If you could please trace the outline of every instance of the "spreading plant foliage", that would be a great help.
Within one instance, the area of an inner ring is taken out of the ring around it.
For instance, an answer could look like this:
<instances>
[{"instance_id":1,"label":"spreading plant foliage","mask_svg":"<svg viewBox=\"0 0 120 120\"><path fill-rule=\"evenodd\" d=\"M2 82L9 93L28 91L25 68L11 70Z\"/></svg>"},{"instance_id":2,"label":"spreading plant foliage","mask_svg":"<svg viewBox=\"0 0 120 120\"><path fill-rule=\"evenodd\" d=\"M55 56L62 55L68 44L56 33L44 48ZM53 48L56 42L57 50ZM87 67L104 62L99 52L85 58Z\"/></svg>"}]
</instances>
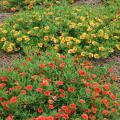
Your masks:
<instances>
[{"instance_id":1,"label":"spreading plant foliage","mask_svg":"<svg viewBox=\"0 0 120 120\"><path fill-rule=\"evenodd\" d=\"M40 49L44 51L49 48L56 50L59 53L63 53L76 54L82 57L87 57L99 59L97 58L105 58L115 51L120 50L120 30L119 32L120 26L120 16L119 12L117 12L119 8L118 8L117 4L113 4L115 5L110 5L105 7L101 5L91 8L91 6L81 6L79 7L75 6L73 7L64 5L59 6L55 6L48 8L38 8L31 11L28 11L16 14L9 20L5 21L4 23L0 25L1 26L0 31L0 45L1 49L6 50L4 51L11 52L18 51L24 49L25 46L34 46L37 48L35 49Z\"/></svg>"},{"instance_id":2,"label":"spreading plant foliage","mask_svg":"<svg viewBox=\"0 0 120 120\"><path fill-rule=\"evenodd\" d=\"M1 0L0 2L0 6L2 6L2 7L7 9L11 9L11 11L15 12L21 10L28 10L26 9L30 10L37 6L41 6L42 5L46 7L48 7L54 5L59 5L65 3L65 2L70 4L74 2L74 0Z\"/></svg>"},{"instance_id":3,"label":"spreading plant foliage","mask_svg":"<svg viewBox=\"0 0 120 120\"><path fill-rule=\"evenodd\" d=\"M112 68L108 66L101 67L97 65L95 66L89 61L80 62L80 60L74 57L68 55L64 56L53 53L41 53L40 51L39 55L35 55L32 52L31 55L20 59L20 60L15 61L13 67L4 69L0 74L0 119L3 120L7 119L7 120L11 119L16 120L48 120L89 120L115 120L114 117L116 117L118 109L118 104L116 100L116 94L115 92L117 89L113 82L117 79Z\"/></svg>"}]
</instances>

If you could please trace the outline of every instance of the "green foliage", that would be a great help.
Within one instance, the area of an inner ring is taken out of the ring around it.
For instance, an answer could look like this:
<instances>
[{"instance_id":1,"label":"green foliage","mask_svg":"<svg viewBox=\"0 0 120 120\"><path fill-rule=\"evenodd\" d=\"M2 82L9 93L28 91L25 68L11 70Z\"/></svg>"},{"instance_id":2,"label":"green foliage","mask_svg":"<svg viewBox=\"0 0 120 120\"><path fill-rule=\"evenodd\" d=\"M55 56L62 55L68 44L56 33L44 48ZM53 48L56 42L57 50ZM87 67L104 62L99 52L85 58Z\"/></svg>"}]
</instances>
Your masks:
<instances>
[{"instance_id":1,"label":"green foliage","mask_svg":"<svg viewBox=\"0 0 120 120\"><path fill-rule=\"evenodd\" d=\"M28 11L16 14L9 20L5 21L1 26L0 31L0 48L8 52L12 52L16 51L23 50L25 46L34 46L37 48L35 49L40 49L44 51L49 48L53 49L60 53L64 53L75 54L79 55L80 57L101 58L106 58L112 53L117 50L120 50L120 41L119 43L120 35L120 31L119 33L120 26L119 19L120 21L120 16L118 11L118 7L114 2L114 5L105 6L101 5L91 8L91 6L83 5L85 6L76 7L78 6L73 7L64 5L50 7L48 8L36 8L32 11Z\"/></svg>"},{"instance_id":2,"label":"green foliage","mask_svg":"<svg viewBox=\"0 0 120 120\"><path fill-rule=\"evenodd\" d=\"M37 6L41 6L42 5L48 7L53 5L57 5L65 3L70 3L70 4L74 2L73 0L1 0L0 2L0 6L4 7L8 9L12 9L10 10L14 12L16 11L29 9L30 10Z\"/></svg>"},{"instance_id":3,"label":"green foliage","mask_svg":"<svg viewBox=\"0 0 120 120\"><path fill-rule=\"evenodd\" d=\"M113 92L117 90L113 81L116 80L116 76L114 74L113 70L107 66L102 67L98 66L93 66L91 62L87 61L83 62L76 58L68 55L64 56L51 52L50 53L46 52L47 53L41 53L38 55L31 53L30 57L29 55L24 57L19 60L15 61L13 67L5 69L0 73L0 108L1 114L0 119L6 119L7 116L14 116L14 120L32 119L40 115L45 116L50 116L62 119L68 119L72 120L79 119L87 119L88 116L91 120L94 116L94 119L101 120L107 118L113 120L114 115L115 117L117 110L116 94Z\"/></svg>"}]
</instances>

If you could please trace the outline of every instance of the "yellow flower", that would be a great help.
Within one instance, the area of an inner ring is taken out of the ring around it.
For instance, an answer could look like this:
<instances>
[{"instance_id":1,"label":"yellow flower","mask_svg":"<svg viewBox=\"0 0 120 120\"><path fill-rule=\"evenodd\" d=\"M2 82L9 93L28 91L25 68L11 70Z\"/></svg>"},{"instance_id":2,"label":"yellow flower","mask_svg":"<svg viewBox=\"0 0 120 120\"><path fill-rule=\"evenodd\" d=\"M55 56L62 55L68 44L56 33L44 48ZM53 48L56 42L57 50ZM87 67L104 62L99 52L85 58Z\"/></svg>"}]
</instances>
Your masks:
<instances>
[{"instance_id":1,"label":"yellow flower","mask_svg":"<svg viewBox=\"0 0 120 120\"><path fill-rule=\"evenodd\" d=\"M96 36L96 34L91 34L91 37L95 38Z\"/></svg>"},{"instance_id":2,"label":"yellow flower","mask_svg":"<svg viewBox=\"0 0 120 120\"><path fill-rule=\"evenodd\" d=\"M8 47L7 50L7 52L12 52L13 50L13 48L12 47Z\"/></svg>"},{"instance_id":3,"label":"yellow flower","mask_svg":"<svg viewBox=\"0 0 120 120\"><path fill-rule=\"evenodd\" d=\"M55 37L53 40L54 43L58 43L58 41Z\"/></svg>"},{"instance_id":4,"label":"yellow flower","mask_svg":"<svg viewBox=\"0 0 120 120\"><path fill-rule=\"evenodd\" d=\"M80 39L85 39L89 36L85 33L83 33L80 37Z\"/></svg>"},{"instance_id":5,"label":"yellow flower","mask_svg":"<svg viewBox=\"0 0 120 120\"><path fill-rule=\"evenodd\" d=\"M94 58L99 59L99 54L94 54Z\"/></svg>"},{"instance_id":6,"label":"yellow flower","mask_svg":"<svg viewBox=\"0 0 120 120\"><path fill-rule=\"evenodd\" d=\"M99 37L103 37L104 35L104 31L103 30L99 30L98 34L99 33L98 35Z\"/></svg>"},{"instance_id":7,"label":"yellow flower","mask_svg":"<svg viewBox=\"0 0 120 120\"><path fill-rule=\"evenodd\" d=\"M22 22L23 20L24 19L20 18L16 20L19 22Z\"/></svg>"},{"instance_id":8,"label":"yellow flower","mask_svg":"<svg viewBox=\"0 0 120 120\"><path fill-rule=\"evenodd\" d=\"M32 32L30 31L28 31L27 34L32 35Z\"/></svg>"},{"instance_id":9,"label":"yellow flower","mask_svg":"<svg viewBox=\"0 0 120 120\"><path fill-rule=\"evenodd\" d=\"M32 29L36 30L39 30L39 27L35 27Z\"/></svg>"},{"instance_id":10,"label":"yellow flower","mask_svg":"<svg viewBox=\"0 0 120 120\"><path fill-rule=\"evenodd\" d=\"M99 47L99 51L104 51L106 49L103 47Z\"/></svg>"},{"instance_id":11,"label":"yellow flower","mask_svg":"<svg viewBox=\"0 0 120 120\"><path fill-rule=\"evenodd\" d=\"M89 22L90 26L94 27L95 26L95 22L93 21L91 21Z\"/></svg>"},{"instance_id":12,"label":"yellow flower","mask_svg":"<svg viewBox=\"0 0 120 120\"><path fill-rule=\"evenodd\" d=\"M44 28L45 32L48 32L49 30L49 26L45 26Z\"/></svg>"},{"instance_id":13,"label":"yellow flower","mask_svg":"<svg viewBox=\"0 0 120 120\"><path fill-rule=\"evenodd\" d=\"M68 52L70 55L72 53L72 49L69 49Z\"/></svg>"},{"instance_id":14,"label":"yellow flower","mask_svg":"<svg viewBox=\"0 0 120 120\"><path fill-rule=\"evenodd\" d=\"M54 48L57 52L59 49L59 45L55 45Z\"/></svg>"},{"instance_id":15,"label":"yellow flower","mask_svg":"<svg viewBox=\"0 0 120 120\"><path fill-rule=\"evenodd\" d=\"M75 42L77 44L81 43L81 41L76 39Z\"/></svg>"},{"instance_id":16,"label":"yellow flower","mask_svg":"<svg viewBox=\"0 0 120 120\"><path fill-rule=\"evenodd\" d=\"M74 45L73 50L77 51L77 46L76 48Z\"/></svg>"},{"instance_id":17,"label":"yellow flower","mask_svg":"<svg viewBox=\"0 0 120 120\"><path fill-rule=\"evenodd\" d=\"M104 37L104 39L109 39L109 35L107 34L105 34Z\"/></svg>"},{"instance_id":18,"label":"yellow flower","mask_svg":"<svg viewBox=\"0 0 120 120\"><path fill-rule=\"evenodd\" d=\"M41 47L43 46L43 43L38 43L38 46Z\"/></svg>"},{"instance_id":19,"label":"yellow flower","mask_svg":"<svg viewBox=\"0 0 120 120\"><path fill-rule=\"evenodd\" d=\"M83 58L86 54L86 52L84 50L82 53L81 51L81 55Z\"/></svg>"},{"instance_id":20,"label":"yellow flower","mask_svg":"<svg viewBox=\"0 0 120 120\"><path fill-rule=\"evenodd\" d=\"M62 39L61 42L61 44L64 44L65 43L65 39Z\"/></svg>"},{"instance_id":21,"label":"yellow flower","mask_svg":"<svg viewBox=\"0 0 120 120\"><path fill-rule=\"evenodd\" d=\"M14 30L17 26L16 23L15 25L13 25Z\"/></svg>"},{"instance_id":22,"label":"yellow flower","mask_svg":"<svg viewBox=\"0 0 120 120\"><path fill-rule=\"evenodd\" d=\"M7 30L3 30L2 32L3 34L7 34Z\"/></svg>"},{"instance_id":23,"label":"yellow flower","mask_svg":"<svg viewBox=\"0 0 120 120\"><path fill-rule=\"evenodd\" d=\"M88 42L86 43L92 43L92 40L90 39L86 41Z\"/></svg>"},{"instance_id":24,"label":"yellow flower","mask_svg":"<svg viewBox=\"0 0 120 120\"><path fill-rule=\"evenodd\" d=\"M114 49L112 48L108 51L111 53L115 52L114 51Z\"/></svg>"},{"instance_id":25,"label":"yellow flower","mask_svg":"<svg viewBox=\"0 0 120 120\"><path fill-rule=\"evenodd\" d=\"M93 53L89 53L89 58L95 57L94 56L94 54Z\"/></svg>"},{"instance_id":26,"label":"yellow flower","mask_svg":"<svg viewBox=\"0 0 120 120\"><path fill-rule=\"evenodd\" d=\"M16 45L14 43L10 43L9 46L10 47L14 47Z\"/></svg>"},{"instance_id":27,"label":"yellow flower","mask_svg":"<svg viewBox=\"0 0 120 120\"><path fill-rule=\"evenodd\" d=\"M16 39L18 40L16 41L20 41L19 42L23 40L22 37L20 37Z\"/></svg>"},{"instance_id":28,"label":"yellow flower","mask_svg":"<svg viewBox=\"0 0 120 120\"><path fill-rule=\"evenodd\" d=\"M120 44L116 44L116 47L119 51L120 49Z\"/></svg>"},{"instance_id":29,"label":"yellow flower","mask_svg":"<svg viewBox=\"0 0 120 120\"><path fill-rule=\"evenodd\" d=\"M96 41L92 41L92 43L94 46L98 44L97 43Z\"/></svg>"},{"instance_id":30,"label":"yellow flower","mask_svg":"<svg viewBox=\"0 0 120 120\"><path fill-rule=\"evenodd\" d=\"M20 31L18 32L19 31L15 31L14 37L17 37L20 33Z\"/></svg>"},{"instance_id":31,"label":"yellow flower","mask_svg":"<svg viewBox=\"0 0 120 120\"><path fill-rule=\"evenodd\" d=\"M2 37L0 41L2 42L7 40L6 39L5 37L4 37Z\"/></svg>"},{"instance_id":32,"label":"yellow flower","mask_svg":"<svg viewBox=\"0 0 120 120\"><path fill-rule=\"evenodd\" d=\"M112 38L116 39L119 39L119 36L115 36Z\"/></svg>"},{"instance_id":33,"label":"yellow flower","mask_svg":"<svg viewBox=\"0 0 120 120\"><path fill-rule=\"evenodd\" d=\"M93 28L89 27L87 29L88 32L92 31L92 29Z\"/></svg>"},{"instance_id":34,"label":"yellow flower","mask_svg":"<svg viewBox=\"0 0 120 120\"><path fill-rule=\"evenodd\" d=\"M75 23L71 23L71 25L69 25L70 30L71 29L76 27L76 24Z\"/></svg>"},{"instance_id":35,"label":"yellow flower","mask_svg":"<svg viewBox=\"0 0 120 120\"><path fill-rule=\"evenodd\" d=\"M83 16L81 16L80 19L81 21L85 21L85 17Z\"/></svg>"},{"instance_id":36,"label":"yellow flower","mask_svg":"<svg viewBox=\"0 0 120 120\"><path fill-rule=\"evenodd\" d=\"M44 36L44 41L47 41L48 40L48 36Z\"/></svg>"},{"instance_id":37,"label":"yellow flower","mask_svg":"<svg viewBox=\"0 0 120 120\"><path fill-rule=\"evenodd\" d=\"M6 0L4 0L2 3L3 6L6 6L10 3Z\"/></svg>"},{"instance_id":38,"label":"yellow flower","mask_svg":"<svg viewBox=\"0 0 120 120\"><path fill-rule=\"evenodd\" d=\"M30 41L30 38L27 36L23 36L24 40L26 41Z\"/></svg>"}]
</instances>

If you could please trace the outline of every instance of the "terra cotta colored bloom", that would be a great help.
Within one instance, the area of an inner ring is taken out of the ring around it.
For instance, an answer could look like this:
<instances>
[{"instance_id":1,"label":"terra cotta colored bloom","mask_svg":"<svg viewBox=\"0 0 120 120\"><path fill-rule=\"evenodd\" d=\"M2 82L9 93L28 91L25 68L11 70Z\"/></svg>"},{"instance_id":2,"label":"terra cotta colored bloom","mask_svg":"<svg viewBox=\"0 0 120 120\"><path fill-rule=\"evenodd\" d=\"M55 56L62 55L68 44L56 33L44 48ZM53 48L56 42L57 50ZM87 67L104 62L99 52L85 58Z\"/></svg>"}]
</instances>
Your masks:
<instances>
[{"instance_id":1,"label":"terra cotta colored bloom","mask_svg":"<svg viewBox=\"0 0 120 120\"><path fill-rule=\"evenodd\" d=\"M79 70L78 72L80 76L85 76L86 74L87 73L82 70Z\"/></svg>"},{"instance_id":2,"label":"terra cotta colored bloom","mask_svg":"<svg viewBox=\"0 0 120 120\"><path fill-rule=\"evenodd\" d=\"M32 85L28 85L27 87L26 85L26 90L30 91L31 90L33 89Z\"/></svg>"},{"instance_id":3,"label":"terra cotta colored bloom","mask_svg":"<svg viewBox=\"0 0 120 120\"><path fill-rule=\"evenodd\" d=\"M88 115L87 114L83 114L81 115L83 119L88 120Z\"/></svg>"},{"instance_id":4,"label":"terra cotta colored bloom","mask_svg":"<svg viewBox=\"0 0 120 120\"><path fill-rule=\"evenodd\" d=\"M17 97L13 97L10 99L10 103L16 103L17 99Z\"/></svg>"},{"instance_id":5,"label":"terra cotta colored bloom","mask_svg":"<svg viewBox=\"0 0 120 120\"><path fill-rule=\"evenodd\" d=\"M75 88L73 87L68 87L68 91L72 93L73 92L75 91Z\"/></svg>"}]
</instances>

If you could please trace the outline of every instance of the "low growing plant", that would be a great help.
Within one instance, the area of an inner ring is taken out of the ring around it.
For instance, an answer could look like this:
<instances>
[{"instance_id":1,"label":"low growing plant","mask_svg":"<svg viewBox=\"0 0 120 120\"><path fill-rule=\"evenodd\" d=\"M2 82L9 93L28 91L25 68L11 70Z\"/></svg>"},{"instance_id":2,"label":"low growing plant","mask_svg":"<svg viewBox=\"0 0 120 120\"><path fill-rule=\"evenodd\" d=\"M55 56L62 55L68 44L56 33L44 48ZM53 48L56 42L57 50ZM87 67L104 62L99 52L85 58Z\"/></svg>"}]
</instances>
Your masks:
<instances>
[{"instance_id":1,"label":"low growing plant","mask_svg":"<svg viewBox=\"0 0 120 120\"><path fill-rule=\"evenodd\" d=\"M65 56L57 54L47 53L41 53L40 51L39 55L34 55L32 52L31 56L26 56L15 62L12 68L7 68L0 72L0 119L3 120L7 119L8 120L68 120L66 119L73 120L115 120L114 118L117 114L116 115L118 108L118 104L116 100L116 91L117 89L114 83L117 79L112 68L108 66L101 67L97 65L98 66L94 66L90 61L81 62L76 57Z\"/></svg>"},{"instance_id":2,"label":"low growing plant","mask_svg":"<svg viewBox=\"0 0 120 120\"><path fill-rule=\"evenodd\" d=\"M118 11L117 13L118 8L115 3L114 5L108 6L106 7L102 5L98 6L95 8L91 8L91 6L84 6L76 7L78 6L72 7L64 5L58 6L54 6L46 9L42 8L36 9L22 13L15 14L11 19L6 21L2 24L0 26L1 26L0 31L0 48L10 53L13 52L21 50L21 51L27 46L35 46L36 48L37 49L45 51L49 48L56 50L59 53L68 53L73 55L76 54L81 57L94 58L98 59L99 58L105 58L107 57L115 51L120 50L120 41L119 43L120 35L120 31L119 33L120 26L119 22L120 18Z\"/></svg>"}]
</instances>

